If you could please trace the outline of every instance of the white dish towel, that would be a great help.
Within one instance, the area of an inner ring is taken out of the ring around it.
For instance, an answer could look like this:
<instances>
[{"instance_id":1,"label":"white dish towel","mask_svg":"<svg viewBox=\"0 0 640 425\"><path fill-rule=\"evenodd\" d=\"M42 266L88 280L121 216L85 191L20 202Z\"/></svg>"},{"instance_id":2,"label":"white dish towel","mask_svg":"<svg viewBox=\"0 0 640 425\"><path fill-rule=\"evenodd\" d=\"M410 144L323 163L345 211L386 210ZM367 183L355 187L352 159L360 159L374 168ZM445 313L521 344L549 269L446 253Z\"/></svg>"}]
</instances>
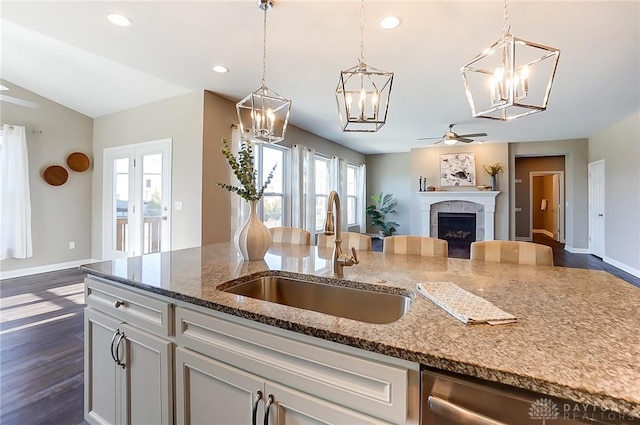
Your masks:
<instances>
[{"instance_id":1,"label":"white dish towel","mask_svg":"<svg viewBox=\"0 0 640 425\"><path fill-rule=\"evenodd\" d=\"M485 323L493 325L502 324L513 323L517 321L516 317L500 309L490 302L463 289L451 282L421 282L416 284L418 292L427 298L459 320L466 324L474 324Z\"/></svg>"}]
</instances>

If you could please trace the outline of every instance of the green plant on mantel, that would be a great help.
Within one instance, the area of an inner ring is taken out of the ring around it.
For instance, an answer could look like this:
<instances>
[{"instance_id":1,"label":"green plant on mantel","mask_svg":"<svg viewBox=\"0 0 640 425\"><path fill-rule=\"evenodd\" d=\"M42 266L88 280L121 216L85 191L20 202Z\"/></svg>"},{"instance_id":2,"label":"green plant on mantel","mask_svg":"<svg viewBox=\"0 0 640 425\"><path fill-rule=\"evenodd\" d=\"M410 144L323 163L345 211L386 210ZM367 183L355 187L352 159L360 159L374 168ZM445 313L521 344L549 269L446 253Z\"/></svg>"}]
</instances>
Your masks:
<instances>
[{"instance_id":1,"label":"green plant on mantel","mask_svg":"<svg viewBox=\"0 0 640 425\"><path fill-rule=\"evenodd\" d=\"M228 184L219 182L214 183L218 186L237 194L247 201L258 201L262 198L264 191L271 182L277 165L276 163L268 175L266 180L260 189L257 188L257 171L254 165L253 147L251 142L242 142L237 156L232 153L226 138L222 138L222 143L221 152L226 159L239 183L239 187Z\"/></svg>"},{"instance_id":2,"label":"green plant on mantel","mask_svg":"<svg viewBox=\"0 0 640 425\"><path fill-rule=\"evenodd\" d=\"M486 172L491 176L493 177L504 172L505 169L503 165L499 163L496 163L492 165L484 165L483 167Z\"/></svg>"},{"instance_id":3,"label":"green plant on mantel","mask_svg":"<svg viewBox=\"0 0 640 425\"><path fill-rule=\"evenodd\" d=\"M375 204L367 206L366 211L367 215L371 218L372 226L379 229L383 236L391 236L399 225L397 222L391 221L385 221L385 216L388 214L392 214L397 212L395 209L398 201L393 200L393 194L383 195L382 191L380 194L372 195L371 198Z\"/></svg>"}]
</instances>

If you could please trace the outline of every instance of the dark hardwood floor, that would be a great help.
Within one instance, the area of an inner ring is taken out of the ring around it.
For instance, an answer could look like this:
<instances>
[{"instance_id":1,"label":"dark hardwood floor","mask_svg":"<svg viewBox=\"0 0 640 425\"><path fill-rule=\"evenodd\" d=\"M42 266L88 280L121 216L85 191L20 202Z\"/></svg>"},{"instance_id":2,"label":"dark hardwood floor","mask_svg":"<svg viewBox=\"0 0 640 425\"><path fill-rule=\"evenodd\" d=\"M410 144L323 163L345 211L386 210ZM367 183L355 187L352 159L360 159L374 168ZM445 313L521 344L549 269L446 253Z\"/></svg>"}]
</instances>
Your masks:
<instances>
[{"instance_id":1,"label":"dark hardwood floor","mask_svg":"<svg viewBox=\"0 0 640 425\"><path fill-rule=\"evenodd\" d=\"M83 315L84 302L83 281L84 274L77 269L59 271L0 281L0 421L3 425L18 424L42 424L73 425L84 423L83 418Z\"/></svg>"},{"instance_id":2,"label":"dark hardwood floor","mask_svg":"<svg viewBox=\"0 0 640 425\"><path fill-rule=\"evenodd\" d=\"M84 305L83 280L84 274L76 268L0 281L0 421L3 425L44 424L66 425L87 424L83 419L83 311ZM564 250L564 246L543 235L536 235L535 242L553 246L555 266L605 270L640 288L640 279L607 264L598 258L587 254L573 254ZM374 250L382 250L382 241L374 240Z\"/></svg>"}]
</instances>

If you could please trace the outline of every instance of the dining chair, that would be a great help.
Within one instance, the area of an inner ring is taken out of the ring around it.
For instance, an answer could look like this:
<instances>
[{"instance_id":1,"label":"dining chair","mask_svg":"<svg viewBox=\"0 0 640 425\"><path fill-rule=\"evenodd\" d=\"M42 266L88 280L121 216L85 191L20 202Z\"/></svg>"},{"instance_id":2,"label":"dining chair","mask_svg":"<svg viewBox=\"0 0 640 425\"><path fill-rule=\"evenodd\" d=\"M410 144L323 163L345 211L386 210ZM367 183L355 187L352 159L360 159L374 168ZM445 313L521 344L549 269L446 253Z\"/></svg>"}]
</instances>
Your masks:
<instances>
[{"instance_id":1,"label":"dining chair","mask_svg":"<svg viewBox=\"0 0 640 425\"><path fill-rule=\"evenodd\" d=\"M482 260L490 262L495 262L517 264L542 265L553 266L553 251L551 247L544 245L529 242L517 241L496 241L479 241L471 243L470 252L470 260Z\"/></svg>"},{"instance_id":2,"label":"dining chair","mask_svg":"<svg viewBox=\"0 0 640 425\"><path fill-rule=\"evenodd\" d=\"M300 228L292 227L275 227L269 229L272 237L272 242L277 243L288 243L298 245L310 245L311 237L311 233L308 231Z\"/></svg>"},{"instance_id":3,"label":"dining chair","mask_svg":"<svg viewBox=\"0 0 640 425\"><path fill-rule=\"evenodd\" d=\"M354 246L356 250L363 251L371 251L372 241L370 236L354 232L341 232L342 244L343 251L347 252ZM335 236L329 236L322 234L318 234L317 245L319 247L334 247Z\"/></svg>"},{"instance_id":4,"label":"dining chair","mask_svg":"<svg viewBox=\"0 0 640 425\"><path fill-rule=\"evenodd\" d=\"M409 254L436 257L448 257L448 242L440 239L428 237L405 235L392 236L385 237L383 241L383 253Z\"/></svg>"}]
</instances>

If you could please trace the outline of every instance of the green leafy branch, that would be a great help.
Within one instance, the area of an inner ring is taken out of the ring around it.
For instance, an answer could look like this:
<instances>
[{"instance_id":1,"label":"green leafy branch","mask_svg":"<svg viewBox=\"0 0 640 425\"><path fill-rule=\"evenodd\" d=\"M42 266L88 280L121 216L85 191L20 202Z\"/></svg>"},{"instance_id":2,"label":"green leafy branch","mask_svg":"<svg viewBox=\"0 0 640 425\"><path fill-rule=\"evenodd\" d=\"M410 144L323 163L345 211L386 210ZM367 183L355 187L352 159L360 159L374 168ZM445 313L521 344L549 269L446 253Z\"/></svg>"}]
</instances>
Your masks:
<instances>
[{"instance_id":1,"label":"green leafy branch","mask_svg":"<svg viewBox=\"0 0 640 425\"><path fill-rule=\"evenodd\" d=\"M244 199L248 201L257 201L261 199L265 190L271 183L277 164L273 166L264 183L260 189L257 188L257 171L254 165L253 147L251 142L243 142L236 157L232 152L226 138L222 138L222 143L221 152L226 159L239 183L239 186L234 186L226 183L216 182L216 185L229 191L237 194Z\"/></svg>"}]
</instances>

